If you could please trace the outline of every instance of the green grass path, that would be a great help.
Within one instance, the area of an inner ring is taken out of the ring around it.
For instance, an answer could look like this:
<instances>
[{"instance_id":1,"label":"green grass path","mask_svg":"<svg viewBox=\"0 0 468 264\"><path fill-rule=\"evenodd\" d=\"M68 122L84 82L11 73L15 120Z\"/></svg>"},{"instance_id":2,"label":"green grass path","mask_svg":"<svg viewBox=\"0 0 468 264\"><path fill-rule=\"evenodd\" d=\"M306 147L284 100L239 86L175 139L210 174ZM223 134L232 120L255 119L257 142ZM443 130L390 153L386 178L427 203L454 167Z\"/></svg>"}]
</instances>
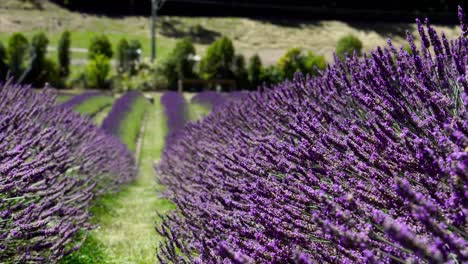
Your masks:
<instances>
[{"instance_id":1,"label":"green grass path","mask_svg":"<svg viewBox=\"0 0 468 264\"><path fill-rule=\"evenodd\" d=\"M161 107L159 103L159 98L155 98L155 105L149 106L145 123L145 129L141 149L139 178L135 182L124 188L120 193L109 198L110 201L103 201L108 212L100 216L100 228L94 231L93 236L103 245L107 263L155 263L156 246L160 238L154 230L154 226L158 219L155 209L163 213L174 208L172 204L166 200L158 197L163 188L156 184L153 166L155 160L158 160L164 145L165 127L166 127L164 115ZM109 204L108 208L105 204Z\"/></svg>"},{"instance_id":2,"label":"green grass path","mask_svg":"<svg viewBox=\"0 0 468 264\"><path fill-rule=\"evenodd\" d=\"M157 185L153 165L160 157L164 144L166 129L166 123L163 111L159 101L159 94L155 94L155 105L149 105L144 125L144 131L141 144L139 176L135 182L123 187L119 193L106 195L98 200L92 210L94 215L92 222L98 225L97 229L91 231L86 242L80 250L64 260L62 263L71 264L105 264L109 263L122 264L131 263L139 264L156 263L156 247L161 238L154 229L155 224L160 220L156 214L156 210L163 214L176 208L168 200L161 198L162 187Z\"/></svg>"}]
</instances>

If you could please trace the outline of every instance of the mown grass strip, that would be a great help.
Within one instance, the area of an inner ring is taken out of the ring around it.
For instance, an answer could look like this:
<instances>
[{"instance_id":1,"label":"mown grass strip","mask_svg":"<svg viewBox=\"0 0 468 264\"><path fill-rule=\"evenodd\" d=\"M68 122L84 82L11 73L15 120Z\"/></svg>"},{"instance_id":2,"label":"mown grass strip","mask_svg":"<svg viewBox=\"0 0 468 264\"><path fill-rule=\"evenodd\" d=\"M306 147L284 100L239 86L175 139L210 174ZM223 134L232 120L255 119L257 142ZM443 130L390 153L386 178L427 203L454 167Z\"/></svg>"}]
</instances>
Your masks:
<instances>
[{"instance_id":1,"label":"mown grass strip","mask_svg":"<svg viewBox=\"0 0 468 264\"><path fill-rule=\"evenodd\" d=\"M114 101L115 100L111 97L107 96L94 96L87 100L81 104L74 108L74 110L84 115L88 115L88 116L92 117L98 113L106 107L111 106Z\"/></svg>"},{"instance_id":2,"label":"mown grass strip","mask_svg":"<svg viewBox=\"0 0 468 264\"><path fill-rule=\"evenodd\" d=\"M133 103L132 110L128 112L124 120L121 122L119 132L119 137L123 143L127 145L127 146L131 151L135 152L138 138L142 124L145 112L149 104L146 98L138 96Z\"/></svg>"},{"instance_id":3,"label":"mown grass strip","mask_svg":"<svg viewBox=\"0 0 468 264\"><path fill-rule=\"evenodd\" d=\"M208 115L211 110L211 107L207 105L203 104L196 103L190 102L192 103L188 103L188 112L189 120L194 121L199 120L203 118Z\"/></svg>"},{"instance_id":4,"label":"mown grass strip","mask_svg":"<svg viewBox=\"0 0 468 264\"><path fill-rule=\"evenodd\" d=\"M159 159L163 147L166 128L165 118L158 97L153 105L147 106L147 110L144 133L141 146L140 167L139 178L133 183L125 187L117 194L102 196L92 209L93 216L93 223L99 225L98 229L91 231L87 240L81 249L62 262L66 264L103 263L136 263L140 264L155 263L156 246L161 239L154 229L155 223L159 221L154 209L163 214L176 208L173 204L167 200L162 198L162 187L156 184L153 167L154 161Z\"/></svg>"}]
</instances>

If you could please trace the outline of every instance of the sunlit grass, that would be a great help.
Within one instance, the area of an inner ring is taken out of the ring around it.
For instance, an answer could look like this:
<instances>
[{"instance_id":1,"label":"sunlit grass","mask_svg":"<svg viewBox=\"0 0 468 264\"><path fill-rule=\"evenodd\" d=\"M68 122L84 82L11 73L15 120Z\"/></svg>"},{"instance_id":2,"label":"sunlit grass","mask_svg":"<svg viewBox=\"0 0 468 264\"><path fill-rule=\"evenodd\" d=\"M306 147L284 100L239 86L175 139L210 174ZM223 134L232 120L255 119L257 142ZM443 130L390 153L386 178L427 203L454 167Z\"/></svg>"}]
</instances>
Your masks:
<instances>
[{"instance_id":1,"label":"sunlit grass","mask_svg":"<svg viewBox=\"0 0 468 264\"><path fill-rule=\"evenodd\" d=\"M209 114L210 110L210 107L207 105L200 104L196 103L188 103L188 112L189 120L194 121L202 119L204 117Z\"/></svg>"},{"instance_id":2,"label":"sunlit grass","mask_svg":"<svg viewBox=\"0 0 468 264\"><path fill-rule=\"evenodd\" d=\"M163 214L176 208L173 204L161 196L162 188L156 182L153 166L155 161L159 159L164 145L164 138L166 127L164 115L159 100L159 95L156 95L155 104L147 106L147 113L140 157L139 176L136 181L122 188L119 193L106 195L97 200L91 211L93 215L92 222L100 227L90 232L89 237L84 246L77 252L66 258L63 262L67 264L102 263L155 263L155 257L157 244L162 238L156 233L154 226L160 220L156 214L156 210Z\"/></svg>"},{"instance_id":3,"label":"sunlit grass","mask_svg":"<svg viewBox=\"0 0 468 264\"><path fill-rule=\"evenodd\" d=\"M81 104L77 106L74 110L84 115L92 116L92 115L96 114L102 110L106 107L110 106L114 102L114 98L107 96L102 95L104 96L95 96L90 98Z\"/></svg>"},{"instance_id":4,"label":"sunlit grass","mask_svg":"<svg viewBox=\"0 0 468 264\"><path fill-rule=\"evenodd\" d=\"M132 151L135 152L138 138L142 124L145 110L148 106L148 100L141 96L136 99L136 100L133 104L132 109L127 115L125 119L121 122L121 126L119 132L119 137L124 144Z\"/></svg>"}]
</instances>

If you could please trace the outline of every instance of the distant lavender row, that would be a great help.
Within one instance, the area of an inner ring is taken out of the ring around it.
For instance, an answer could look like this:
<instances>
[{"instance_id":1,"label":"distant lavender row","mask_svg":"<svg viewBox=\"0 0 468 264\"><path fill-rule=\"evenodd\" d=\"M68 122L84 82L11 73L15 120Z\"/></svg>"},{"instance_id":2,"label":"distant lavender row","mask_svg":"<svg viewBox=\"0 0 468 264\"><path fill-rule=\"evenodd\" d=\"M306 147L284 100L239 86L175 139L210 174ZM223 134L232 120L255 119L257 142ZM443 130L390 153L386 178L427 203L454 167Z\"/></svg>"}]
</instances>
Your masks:
<instances>
[{"instance_id":1,"label":"distant lavender row","mask_svg":"<svg viewBox=\"0 0 468 264\"><path fill-rule=\"evenodd\" d=\"M193 97L191 101L195 103L209 105L214 109L226 103L226 102L241 99L246 96L250 93L243 91L238 91L227 93L221 93L213 91L204 91L202 92L197 94Z\"/></svg>"},{"instance_id":2,"label":"distant lavender row","mask_svg":"<svg viewBox=\"0 0 468 264\"><path fill-rule=\"evenodd\" d=\"M62 107L66 107L72 109L83 103L89 99L93 97L101 95L101 92L91 91L90 92L86 92L78 95L73 96L73 97L60 105Z\"/></svg>"},{"instance_id":3,"label":"distant lavender row","mask_svg":"<svg viewBox=\"0 0 468 264\"><path fill-rule=\"evenodd\" d=\"M163 105L166 118L167 129L166 142L166 146L170 144L174 141L177 136L179 131L183 129L184 125L188 122L186 103L184 96L180 93L170 91L163 94L160 99L162 105Z\"/></svg>"},{"instance_id":4,"label":"distant lavender row","mask_svg":"<svg viewBox=\"0 0 468 264\"><path fill-rule=\"evenodd\" d=\"M168 195L178 206L179 210L168 216L156 230L167 239L159 248L158 259L163 263L380 263L466 263L468 259L468 94L468 32L463 13L460 8L461 38L449 40L438 34L426 20L426 27L417 22L423 48L417 49L411 35L407 36L411 49L411 55L402 47L398 49L389 41L388 47L376 49L362 58L352 57L343 62L338 59L319 77L310 79L297 75L295 79L263 92L252 93L243 99L226 103L200 122L188 124L179 134L177 142L166 147L161 161L156 168L162 184L167 187Z\"/></svg>"},{"instance_id":5,"label":"distant lavender row","mask_svg":"<svg viewBox=\"0 0 468 264\"><path fill-rule=\"evenodd\" d=\"M120 97L113 105L112 109L102 123L101 128L107 133L118 137L121 129L121 122L125 119L127 115L132 109L133 104L137 98L142 96L141 92L135 91L129 91Z\"/></svg>"},{"instance_id":6,"label":"distant lavender row","mask_svg":"<svg viewBox=\"0 0 468 264\"><path fill-rule=\"evenodd\" d=\"M218 93L220 92L210 91L204 91L195 95L191 100L191 102L201 104L209 105L213 108L215 108L221 105L226 102L226 94Z\"/></svg>"},{"instance_id":7,"label":"distant lavender row","mask_svg":"<svg viewBox=\"0 0 468 264\"><path fill-rule=\"evenodd\" d=\"M3 84L0 88L0 263L55 263L64 255L80 247L76 234L80 231L89 229L93 226L88 222L90 201L94 196L116 190L120 184L128 182L136 177L136 166L133 156L117 138L108 135L85 118L67 108L56 107L55 96L49 92L39 94L28 88Z\"/></svg>"}]
</instances>

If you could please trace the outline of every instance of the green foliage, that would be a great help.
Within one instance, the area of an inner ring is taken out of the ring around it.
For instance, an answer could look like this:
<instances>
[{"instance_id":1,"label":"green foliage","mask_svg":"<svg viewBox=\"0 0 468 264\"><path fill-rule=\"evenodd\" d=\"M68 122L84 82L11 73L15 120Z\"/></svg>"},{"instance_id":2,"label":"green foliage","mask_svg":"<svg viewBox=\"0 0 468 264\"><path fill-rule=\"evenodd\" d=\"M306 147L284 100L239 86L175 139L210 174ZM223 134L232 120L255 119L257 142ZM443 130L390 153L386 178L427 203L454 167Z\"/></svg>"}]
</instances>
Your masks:
<instances>
[{"instance_id":1,"label":"green foliage","mask_svg":"<svg viewBox=\"0 0 468 264\"><path fill-rule=\"evenodd\" d=\"M233 68L235 79L236 79L237 87L239 90L244 89L248 89L250 88L249 79L248 73L246 69L246 65L244 56L240 55L236 55L234 59L234 70Z\"/></svg>"},{"instance_id":2,"label":"green foliage","mask_svg":"<svg viewBox=\"0 0 468 264\"><path fill-rule=\"evenodd\" d=\"M361 53L363 45L360 39L353 35L348 35L343 37L339 40L337 44L336 51L337 54L340 59L344 59L347 56L352 56L354 52L356 52L358 56L362 54Z\"/></svg>"},{"instance_id":3,"label":"green foliage","mask_svg":"<svg viewBox=\"0 0 468 264\"><path fill-rule=\"evenodd\" d=\"M107 89L109 86L107 79L111 69L109 58L101 54L97 54L91 59L86 67L86 83L89 88Z\"/></svg>"},{"instance_id":4,"label":"green foliage","mask_svg":"<svg viewBox=\"0 0 468 264\"><path fill-rule=\"evenodd\" d=\"M306 71L312 75L316 75L318 72L318 70L325 70L326 68L326 61L324 56L320 55L316 55L311 52L308 52L305 58L304 62Z\"/></svg>"},{"instance_id":5,"label":"green foliage","mask_svg":"<svg viewBox=\"0 0 468 264\"><path fill-rule=\"evenodd\" d=\"M43 78L43 83L49 83L52 87L57 88L64 88L65 86L64 80L62 79L60 75L59 68L56 62L51 59L47 58L45 58L44 63L42 67L43 71L43 75L41 75L41 78Z\"/></svg>"},{"instance_id":6,"label":"green foliage","mask_svg":"<svg viewBox=\"0 0 468 264\"><path fill-rule=\"evenodd\" d=\"M7 57L7 51L5 47L1 41L0 44L0 81L5 80L8 73L9 68L8 70Z\"/></svg>"},{"instance_id":7,"label":"green foliage","mask_svg":"<svg viewBox=\"0 0 468 264\"><path fill-rule=\"evenodd\" d=\"M31 84L35 87L43 87L46 82L48 81L47 77L54 77L56 76L49 76L54 74L56 70L53 68L56 66L49 62L46 63L46 58L47 48L49 41L46 35L43 32L35 34L32 38L30 48L30 56L31 60L29 68L27 73L26 82ZM48 71L53 71L53 73L49 73Z\"/></svg>"},{"instance_id":8,"label":"green foliage","mask_svg":"<svg viewBox=\"0 0 468 264\"><path fill-rule=\"evenodd\" d=\"M138 71L138 64L140 61L141 54L142 48L142 44L137 40L131 40L129 43L127 57L129 68L129 70L132 75L137 73Z\"/></svg>"},{"instance_id":9,"label":"green foliage","mask_svg":"<svg viewBox=\"0 0 468 264\"><path fill-rule=\"evenodd\" d=\"M145 91L155 90L157 81L155 76L159 76L154 73L154 69L148 65L141 63L137 68L136 74L133 75L127 72L119 75L114 78L113 79L112 87L114 91L121 92L125 92L130 90L134 90Z\"/></svg>"},{"instance_id":10,"label":"green foliage","mask_svg":"<svg viewBox=\"0 0 468 264\"><path fill-rule=\"evenodd\" d=\"M293 79L295 72L300 72L306 75L316 75L318 72L318 70L323 70L326 66L326 62L324 56L320 56L316 55L309 51L306 55L303 50L299 48L292 48L285 53L280 59L277 64L278 71L281 73L283 79Z\"/></svg>"},{"instance_id":11,"label":"green foliage","mask_svg":"<svg viewBox=\"0 0 468 264\"><path fill-rule=\"evenodd\" d=\"M140 60L142 47L141 43L137 40L133 40L129 42L125 39L121 39L119 43L117 48L118 56L118 72L121 74L125 73L129 73L133 75L137 74L138 70L138 64Z\"/></svg>"},{"instance_id":12,"label":"green foliage","mask_svg":"<svg viewBox=\"0 0 468 264\"><path fill-rule=\"evenodd\" d=\"M405 44L403 47L403 51L404 49L407 53L408 51L408 54L412 55L413 53L413 52L409 44Z\"/></svg>"},{"instance_id":13,"label":"green foliage","mask_svg":"<svg viewBox=\"0 0 468 264\"><path fill-rule=\"evenodd\" d=\"M24 35L20 33L15 33L9 38L8 47L9 67L12 78L13 78L17 81L22 74L24 70L25 62L27 53L29 46L28 41Z\"/></svg>"},{"instance_id":14,"label":"green foliage","mask_svg":"<svg viewBox=\"0 0 468 264\"><path fill-rule=\"evenodd\" d=\"M124 38L120 40L117 46L118 66L117 64L118 68L117 70L120 74L126 72L128 68L128 52L129 46L128 41Z\"/></svg>"},{"instance_id":15,"label":"green foliage","mask_svg":"<svg viewBox=\"0 0 468 264\"><path fill-rule=\"evenodd\" d=\"M98 55L102 55L110 59L112 58L113 54L112 46L110 41L109 40L106 35L98 35L100 36L95 36L91 41L90 48L89 46L88 53L89 59L93 59Z\"/></svg>"},{"instance_id":16,"label":"green foliage","mask_svg":"<svg viewBox=\"0 0 468 264\"><path fill-rule=\"evenodd\" d=\"M279 69L276 66L272 65L262 69L261 76L260 78L262 83L263 82L269 84L277 84L284 80L283 75Z\"/></svg>"},{"instance_id":17,"label":"green foliage","mask_svg":"<svg viewBox=\"0 0 468 264\"><path fill-rule=\"evenodd\" d=\"M69 76L70 72L70 64L71 60L70 56L71 56L70 50L71 42L71 35L69 31L64 31L60 37L60 39L58 45L58 57L59 71L60 77L65 78Z\"/></svg>"},{"instance_id":18,"label":"green foliage","mask_svg":"<svg viewBox=\"0 0 468 264\"><path fill-rule=\"evenodd\" d=\"M306 58L305 57L302 50L299 48L291 48L280 58L277 64L278 69L281 73L284 78L289 79L293 79L295 72L301 72L306 73L307 71L305 63Z\"/></svg>"},{"instance_id":19,"label":"green foliage","mask_svg":"<svg viewBox=\"0 0 468 264\"><path fill-rule=\"evenodd\" d=\"M248 67L247 72L248 70L248 76L250 84L249 88L254 91L261 83L262 65L261 58L257 55L259 54L256 54L250 58Z\"/></svg>"},{"instance_id":20,"label":"green foliage","mask_svg":"<svg viewBox=\"0 0 468 264\"><path fill-rule=\"evenodd\" d=\"M178 42L177 42L175 47L162 67L162 73L167 79L170 89L175 90L177 89L177 81L180 79L196 78L194 71L195 62L193 58L196 54L195 48L190 38L186 38Z\"/></svg>"},{"instance_id":21,"label":"green foliage","mask_svg":"<svg viewBox=\"0 0 468 264\"><path fill-rule=\"evenodd\" d=\"M63 258L60 262L60 264L101 264L107 262L107 256L104 250L105 246L93 235L88 235L79 250ZM85 234L80 235L84 236Z\"/></svg>"},{"instance_id":22,"label":"green foliage","mask_svg":"<svg viewBox=\"0 0 468 264\"><path fill-rule=\"evenodd\" d=\"M233 44L231 40L226 37L222 37L211 44L208 48L205 56L201 62L200 66L200 70L201 74L204 79L230 79L234 77L233 71L235 52Z\"/></svg>"}]
</instances>

